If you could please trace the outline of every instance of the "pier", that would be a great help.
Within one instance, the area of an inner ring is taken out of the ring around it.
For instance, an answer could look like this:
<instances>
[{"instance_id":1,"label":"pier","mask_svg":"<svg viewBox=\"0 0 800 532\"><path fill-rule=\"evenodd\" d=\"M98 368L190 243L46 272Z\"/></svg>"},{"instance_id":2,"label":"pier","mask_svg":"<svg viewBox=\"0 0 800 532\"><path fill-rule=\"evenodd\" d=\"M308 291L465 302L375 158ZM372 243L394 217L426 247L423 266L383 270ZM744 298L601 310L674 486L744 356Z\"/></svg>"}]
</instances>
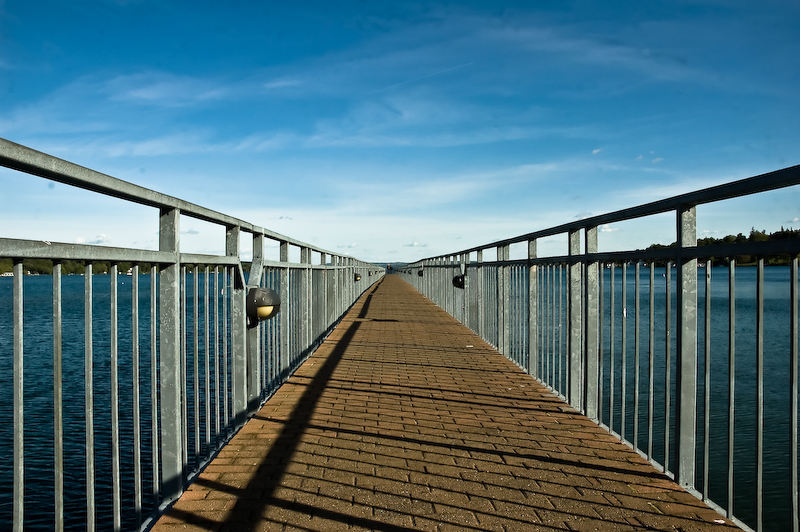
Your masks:
<instances>
[{"instance_id":1,"label":"pier","mask_svg":"<svg viewBox=\"0 0 800 532\"><path fill-rule=\"evenodd\" d=\"M424 297L396 275L386 276L366 292L347 314L334 332L239 432L154 527L154 532L196 531L341 530L408 531L487 530L739 530L727 520L681 488L642 457L546 389L475 334Z\"/></svg>"}]
</instances>

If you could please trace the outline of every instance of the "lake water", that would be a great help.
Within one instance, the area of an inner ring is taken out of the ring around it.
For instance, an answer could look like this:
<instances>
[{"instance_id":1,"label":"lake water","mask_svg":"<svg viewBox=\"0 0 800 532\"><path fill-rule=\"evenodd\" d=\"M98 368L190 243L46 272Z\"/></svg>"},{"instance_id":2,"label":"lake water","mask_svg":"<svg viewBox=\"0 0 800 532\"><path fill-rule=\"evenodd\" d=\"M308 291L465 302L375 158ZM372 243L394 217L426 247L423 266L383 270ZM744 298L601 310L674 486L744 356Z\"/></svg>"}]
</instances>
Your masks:
<instances>
[{"instance_id":1,"label":"lake water","mask_svg":"<svg viewBox=\"0 0 800 532\"><path fill-rule=\"evenodd\" d=\"M24 278L25 308L25 487L26 529L50 530L53 522L53 442L52 276L29 276ZM789 268L773 267L765 269L764 402L764 530L789 530L791 516L790 483L789 370ZM84 313L84 276L64 276L62 289L63 325L65 526L69 530L82 530L85 526ZM736 358L735 515L751 525L755 515L755 291L755 268L736 269ZM98 523L111 522L111 448L109 396L110 384L110 329L108 315L111 279L106 275L94 276L93 291L96 492ZM712 348L710 497L721 505L727 498L728 269L714 268L711 294ZM8 459L0 461L0 529L11 523L13 425L12 376L12 278L0 278L0 374L10 376L0 381L0 453ZM120 428L123 496L123 528L138 526L133 504L131 390L130 318L130 278L122 275L117 279L119 294L119 338ZM153 505L150 464L150 369L149 274L140 276L140 379L144 500L145 509ZM656 330L654 458L663 463L664 390L666 330L663 325L664 269L656 270ZM703 416L703 343L702 333L704 294L701 268L699 314L700 331L698 416ZM627 355L628 378L626 432L632 435L633 355ZM607 423L611 407L615 412L614 430L621 431L620 400L611 405L606 395L603 417ZM604 380L607 392L610 381L609 334L605 333ZM633 317L633 268L628 271L628 317ZM646 407L639 411L639 444L646 440ZM622 365L619 346L616 350L615 386L619 386ZM673 319L671 386L674 391L675 359ZM622 291L621 269L615 269L615 291ZM623 323L615 321L615 346L619 345ZM633 319L627 319L629 351L633 342ZM702 451L698 449L698 485L702 485ZM642 270L642 294L646 294L650 274ZM647 301L642 299L642 321L647 319ZM698 440L702 443L702 420L698 419ZM647 368L644 362L639 371L644 380ZM617 309L621 308L621 292L617 292ZM641 335L646 345L646 320ZM670 432L674 434L674 412Z\"/></svg>"}]
</instances>

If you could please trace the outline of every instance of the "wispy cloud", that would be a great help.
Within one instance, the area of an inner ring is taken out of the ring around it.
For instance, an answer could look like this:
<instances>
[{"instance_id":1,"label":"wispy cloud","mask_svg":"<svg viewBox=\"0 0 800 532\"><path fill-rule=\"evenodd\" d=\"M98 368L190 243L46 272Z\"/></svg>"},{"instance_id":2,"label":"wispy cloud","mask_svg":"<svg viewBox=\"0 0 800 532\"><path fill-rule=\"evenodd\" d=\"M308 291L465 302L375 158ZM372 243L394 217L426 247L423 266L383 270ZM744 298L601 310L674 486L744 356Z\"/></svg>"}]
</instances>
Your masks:
<instances>
[{"instance_id":1,"label":"wispy cloud","mask_svg":"<svg viewBox=\"0 0 800 532\"><path fill-rule=\"evenodd\" d=\"M191 105L231 97L235 86L214 81L210 79L176 75L164 72L146 72L115 77L104 83L103 90L111 100L116 100L167 107L175 107Z\"/></svg>"}]
</instances>

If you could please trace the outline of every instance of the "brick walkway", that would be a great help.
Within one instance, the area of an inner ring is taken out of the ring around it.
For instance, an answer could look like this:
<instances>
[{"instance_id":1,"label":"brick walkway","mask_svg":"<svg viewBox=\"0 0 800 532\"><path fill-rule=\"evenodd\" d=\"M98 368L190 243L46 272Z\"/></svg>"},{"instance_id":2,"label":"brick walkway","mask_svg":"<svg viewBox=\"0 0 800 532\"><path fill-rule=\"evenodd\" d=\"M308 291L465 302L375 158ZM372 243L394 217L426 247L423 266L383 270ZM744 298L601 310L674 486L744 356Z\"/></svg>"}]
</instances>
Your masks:
<instances>
[{"instance_id":1,"label":"brick walkway","mask_svg":"<svg viewBox=\"0 0 800 532\"><path fill-rule=\"evenodd\" d=\"M386 531L432 530L661 530L665 531L738 530L712 510L660 474L634 452L552 395L476 336L396 276L387 276L363 296L330 337L243 429L235 437L156 526L155 531L367 530Z\"/></svg>"}]
</instances>

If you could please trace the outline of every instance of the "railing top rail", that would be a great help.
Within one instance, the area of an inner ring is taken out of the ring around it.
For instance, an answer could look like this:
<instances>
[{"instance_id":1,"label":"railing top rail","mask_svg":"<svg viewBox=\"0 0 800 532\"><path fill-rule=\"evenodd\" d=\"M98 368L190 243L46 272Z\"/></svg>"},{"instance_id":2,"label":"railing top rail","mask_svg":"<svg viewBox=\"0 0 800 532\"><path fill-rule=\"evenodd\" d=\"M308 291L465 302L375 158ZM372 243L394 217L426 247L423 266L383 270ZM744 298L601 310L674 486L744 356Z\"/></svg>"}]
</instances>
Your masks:
<instances>
[{"instance_id":1,"label":"railing top rail","mask_svg":"<svg viewBox=\"0 0 800 532\"><path fill-rule=\"evenodd\" d=\"M229 227L236 226L247 232L264 235L268 238L329 255L349 258L353 257L326 250L250 223L174 197L148 189L78 165L13 142L0 138L0 166L39 176L61 183L159 209L178 209L180 213L200 220Z\"/></svg>"},{"instance_id":2,"label":"railing top rail","mask_svg":"<svg viewBox=\"0 0 800 532\"><path fill-rule=\"evenodd\" d=\"M800 184L800 164L791 167L683 194L637 206L578 220L542 230L536 231L451 253L423 258L414 263L438 258L463 255L479 251L561 234L611 223L674 211L682 206L695 206L778 189Z\"/></svg>"}]
</instances>

